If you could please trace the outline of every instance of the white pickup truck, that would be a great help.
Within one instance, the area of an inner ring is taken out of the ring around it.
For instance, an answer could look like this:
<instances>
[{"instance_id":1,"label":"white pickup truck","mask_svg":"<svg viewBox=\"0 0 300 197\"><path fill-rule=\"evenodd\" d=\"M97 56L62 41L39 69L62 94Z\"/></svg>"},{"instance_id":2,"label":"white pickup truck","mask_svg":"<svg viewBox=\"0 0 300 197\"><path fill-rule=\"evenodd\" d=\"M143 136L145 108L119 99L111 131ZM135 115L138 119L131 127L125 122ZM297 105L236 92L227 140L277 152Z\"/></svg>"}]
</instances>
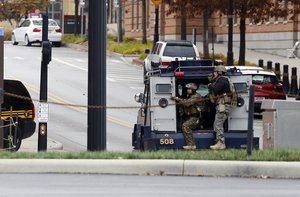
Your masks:
<instances>
[{"instance_id":1,"label":"white pickup truck","mask_svg":"<svg viewBox=\"0 0 300 197\"><path fill-rule=\"evenodd\" d=\"M169 41L158 41L153 48L153 49L150 54L150 50L148 49L145 50L145 53L149 55L144 59L144 76L145 76L147 72L154 70L153 66L154 64L160 68L167 67L168 67L171 61L180 60L199 60L200 58L199 53L197 48L192 42L188 41L177 41L171 40Z\"/></svg>"}]
</instances>

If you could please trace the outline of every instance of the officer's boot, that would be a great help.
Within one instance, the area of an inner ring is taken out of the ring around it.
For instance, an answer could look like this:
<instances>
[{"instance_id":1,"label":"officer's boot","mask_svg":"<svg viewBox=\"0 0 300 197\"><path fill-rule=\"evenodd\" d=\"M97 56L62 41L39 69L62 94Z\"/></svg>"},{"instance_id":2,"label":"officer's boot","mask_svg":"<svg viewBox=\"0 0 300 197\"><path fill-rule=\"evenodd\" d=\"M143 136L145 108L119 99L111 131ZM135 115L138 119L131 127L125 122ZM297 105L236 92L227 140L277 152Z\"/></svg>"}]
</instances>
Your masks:
<instances>
[{"instance_id":1,"label":"officer's boot","mask_svg":"<svg viewBox=\"0 0 300 197\"><path fill-rule=\"evenodd\" d=\"M217 150L222 150L226 148L226 147L225 143L219 140L220 141L216 141L218 142L214 145L210 146L210 149Z\"/></svg>"}]
</instances>

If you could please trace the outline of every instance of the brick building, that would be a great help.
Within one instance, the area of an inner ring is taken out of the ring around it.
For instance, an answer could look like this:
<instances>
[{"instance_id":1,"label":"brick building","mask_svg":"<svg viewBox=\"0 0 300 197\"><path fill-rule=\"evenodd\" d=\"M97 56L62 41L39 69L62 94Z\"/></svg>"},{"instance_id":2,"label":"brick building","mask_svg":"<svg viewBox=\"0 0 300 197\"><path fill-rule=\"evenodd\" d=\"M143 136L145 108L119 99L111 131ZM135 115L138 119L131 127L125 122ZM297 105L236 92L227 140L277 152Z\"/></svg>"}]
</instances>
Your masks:
<instances>
[{"instance_id":1,"label":"brick building","mask_svg":"<svg viewBox=\"0 0 300 197\"><path fill-rule=\"evenodd\" d=\"M289 16L284 18L274 17L270 17L268 21L264 23L254 24L249 20L246 21L246 47L249 49L259 50L275 54L286 56L286 48L292 48L296 41L300 40L300 33L299 35L300 25L297 21L299 16L296 16L296 20L291 20ZM142 0L126 0L123 5L123 25L125 36L140 38L142 37ZM181 19L179 16L171 15L167 16L166 13L168 9L168 5L161 3L159 7L159 30L160 40L171 39L180 39L181 31ZM208 33L210 38L214 37L215 42L227 42L227 37L228 28L226 16L215 13L209 20L209 31ZM155 16L155 7L151 0L146 0L146 19L147 35L148 39L153 39ZM203 18L201 16L190 19L187 20L187 39L192 40L193 27L197 30L197 41L202 41L203 23ZM239 19L234 16L233 37L234 45L239 46ZM293 5L290 2L286 0L283 5L288 7L293 9Z\"/></svg>"}]
</instances>

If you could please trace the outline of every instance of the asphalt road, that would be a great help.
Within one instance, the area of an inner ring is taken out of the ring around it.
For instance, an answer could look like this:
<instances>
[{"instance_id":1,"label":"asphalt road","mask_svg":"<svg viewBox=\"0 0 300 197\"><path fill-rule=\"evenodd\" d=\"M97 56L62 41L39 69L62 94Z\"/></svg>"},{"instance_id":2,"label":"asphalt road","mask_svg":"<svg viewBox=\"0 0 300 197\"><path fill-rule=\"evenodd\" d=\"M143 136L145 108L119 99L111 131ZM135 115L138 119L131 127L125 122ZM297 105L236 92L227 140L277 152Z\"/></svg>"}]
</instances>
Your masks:
<instances>
[{"instance_id":1,"label":"asphalt road","mask_svg":"<svg viewBox=\"0 0 300 197\"><path fill-rule=\"evenodd\" d=\"M72 197L87 196L91 197L95 196L126 197L151 197L155 196L160 197L166 197L170 196L175 197L191 196L220 197L251 197L256 196L263 197L276 196L281 197L300 196L300 182L297 180L258 179L203 177L189 177L167 176L135 176L113 175L77 174L0 174L0 186L1 196L9 197L27 196L35 197L40 196L46 197L61 196L65 197L68 196Z\"/></svg>"},{"instance_id":2,"label":"asphalt road","mask_svg":"<svg viewBox=\"0 0 300 197\"><path fill-rule=\"evenodd\" d=\"M54 47L51 61L48 67L48 100L55 103L59 103L64 105L50 104L49 108L48 137L63 143L64 150L73 151L86 150L87 138L87 108L75 105L81 105L86 106L88 94L87 90L88 52L62 47L58 48ZM142 87L141 68L124 63L122 59L107 57L107 106L139 106L134 100L135 93L140 92ZM39 97L40 72L41 58L41 47L37 46L28 47L26 46L13 46L9 44L5 44L5 58L5 78L19 79L23 82L30 92L32 97L37 101ZM136 117L137 108L132 109L107 109L107 150L120 151L128 151L132 150L131 143L131 134ZM36 112L39 103L35 102Z\"/></svg>"}]
</instances>

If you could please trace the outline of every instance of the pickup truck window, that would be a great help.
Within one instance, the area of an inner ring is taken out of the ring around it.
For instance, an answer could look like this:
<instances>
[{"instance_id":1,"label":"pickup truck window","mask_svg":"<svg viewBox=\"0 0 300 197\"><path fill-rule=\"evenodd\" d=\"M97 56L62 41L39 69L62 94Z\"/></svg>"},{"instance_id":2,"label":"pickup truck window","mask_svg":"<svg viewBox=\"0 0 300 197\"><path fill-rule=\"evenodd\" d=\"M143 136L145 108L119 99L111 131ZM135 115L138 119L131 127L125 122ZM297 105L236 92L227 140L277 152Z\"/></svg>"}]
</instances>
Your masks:
<instances>
[{"instance_id":1,"label":"pickup truck window","mask_svg":"<svg viewBox=\"0 0 300 197\"><path fill-rule=\"evenodd\" d=\"M194 49L192 45L167 45L163 54L163 56L176 57L196 57L196 54Z\"/></svg>"}]
</instances>

